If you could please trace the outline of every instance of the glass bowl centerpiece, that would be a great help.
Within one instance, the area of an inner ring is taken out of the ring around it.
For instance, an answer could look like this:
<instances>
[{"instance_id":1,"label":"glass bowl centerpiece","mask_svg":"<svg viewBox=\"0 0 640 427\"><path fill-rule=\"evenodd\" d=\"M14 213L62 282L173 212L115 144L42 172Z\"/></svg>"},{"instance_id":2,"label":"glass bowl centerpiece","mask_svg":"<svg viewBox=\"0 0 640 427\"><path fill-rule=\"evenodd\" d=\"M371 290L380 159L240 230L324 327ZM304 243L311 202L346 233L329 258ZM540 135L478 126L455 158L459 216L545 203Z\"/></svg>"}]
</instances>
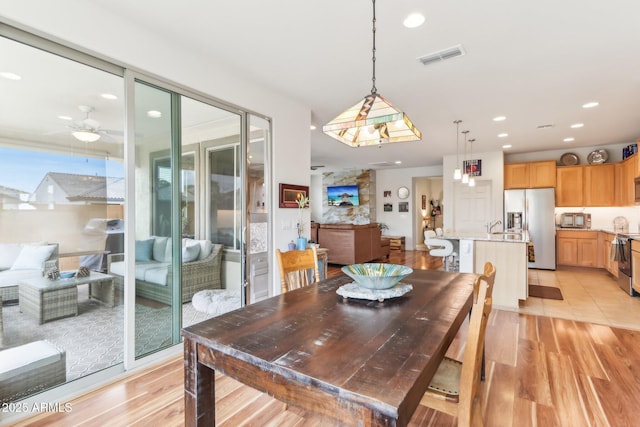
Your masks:
<instances>
[{"instance_id":1,"label":"glass bowl centerpiece","mask_svg":"<svg viewBox=\"0 0 640 427\"><path fill-rule=\"evenodd\" d=\"M361 264L355 264L343 266L342 271L356 282L359 286L370 289L379 290L392 288L401 280L413 272L412 268L403 265L380 263L365 263Z\"/></svg>"}]
</instances>

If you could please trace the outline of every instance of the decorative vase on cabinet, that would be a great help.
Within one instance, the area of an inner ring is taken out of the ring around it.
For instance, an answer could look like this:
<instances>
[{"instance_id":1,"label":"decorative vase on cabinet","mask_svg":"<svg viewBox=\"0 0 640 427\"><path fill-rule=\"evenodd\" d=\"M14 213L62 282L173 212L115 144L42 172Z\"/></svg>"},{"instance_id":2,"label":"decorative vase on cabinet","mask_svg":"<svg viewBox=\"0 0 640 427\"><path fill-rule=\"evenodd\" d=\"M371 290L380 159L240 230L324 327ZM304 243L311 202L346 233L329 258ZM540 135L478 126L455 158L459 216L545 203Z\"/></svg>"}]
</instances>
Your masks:
<instances>
[{"instance_id":1,"label":"decorative vase on cabinet","mask_svg":"<svg viewBox=\"0 0 640 427\"><path fill-rule=\"evenodd\" d=\"M305 237L298 237L297 240L297 249L299 250L303 250L307 249L307 238Z\"/></svg>"}]
</instances>

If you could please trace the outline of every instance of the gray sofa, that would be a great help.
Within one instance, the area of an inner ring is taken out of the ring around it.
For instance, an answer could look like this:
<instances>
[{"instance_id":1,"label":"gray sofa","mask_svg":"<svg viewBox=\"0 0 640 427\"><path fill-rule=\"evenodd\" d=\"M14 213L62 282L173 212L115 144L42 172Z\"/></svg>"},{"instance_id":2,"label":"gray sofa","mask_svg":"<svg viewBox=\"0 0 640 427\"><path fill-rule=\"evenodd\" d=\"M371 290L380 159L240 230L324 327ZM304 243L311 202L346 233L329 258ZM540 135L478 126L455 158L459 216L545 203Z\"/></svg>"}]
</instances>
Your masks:
<instances>
[{"instance_id":1,"label":"gray sofa","mask_svg":"<svg viewBox=\"0 0 640 427\"><path fill-rule=\"evenodd\" d=\"M144 254L146 245L149 239L137 245L136 250L135 277L136 295L166 304L170 304L172 296L172 286L171 239L165 237L151 236L152 244L151 254ZM182 256L183 262L181 266L182 278L181 296L182 303L189 302L195 293L207 289L221 289L221 267L223 246L203 240L182 239ZM125 273L124 254L110 254L108 258L108 272L114 276L116 285L119 289L124 290L124 277ZM198 246L197 256L193 250Z\"/></svg>"},{"instance_id":2,"label":"gray sofa","mask_svg":"<svg viewBox=\"0 0 640 427\"><path fill-rule=\"evenodd\" d=\"M18 284L22 280L42 277L45 271L55 267L59 267L58 258L59 251L58 244L50 244L43 242L36 242L34 243L0 243L0 292L3 303L14 303L18 301Z\"/></svg>"}]
</instances>

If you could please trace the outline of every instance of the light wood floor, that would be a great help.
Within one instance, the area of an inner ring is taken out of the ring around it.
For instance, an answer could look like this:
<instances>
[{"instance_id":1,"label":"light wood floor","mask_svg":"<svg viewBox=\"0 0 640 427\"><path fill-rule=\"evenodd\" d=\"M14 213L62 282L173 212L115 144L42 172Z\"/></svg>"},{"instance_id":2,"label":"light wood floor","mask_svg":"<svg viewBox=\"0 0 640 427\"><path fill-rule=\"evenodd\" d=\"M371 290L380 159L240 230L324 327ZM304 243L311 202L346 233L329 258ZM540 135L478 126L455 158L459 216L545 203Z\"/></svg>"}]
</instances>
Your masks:
<instances>
[{"instance_id":1,"label":"light wood floor","mask_svg":"<svg viewBox=\"0 0 640 427\"><path fill-rule=\"evenodd\" d=\"M640 332L634 323L640 308L640 298L627 297L619 288L620 300L615 294L615 282L602 270L582 269L561 269L555 272L533 271L530 279L540 284L560 287L565 297L563 301L542 300L529 302L517 312L493 310L486 336L487 375L480 392L483 419L486 426L638 426L638 403L640 399ZM133 425L184 426L183 383L183 366L181 358L173 358L162 364L71 401L70 413L43 414L18 424L22 426L118 426ZM233 427L243 425L266 426L306 426L333 425L332 420L322 419L292 407L285 411L280 402L220 374L216 380L216 425ZM420 406L414 414L411 424L417 426L455 426L455 419ZM437 267L437 263L423 252L409 252L393 254L391 261L411 265L415 268ZM450 348L448 356L459 357L463 349L466 323ZM618 322L635 326L636 331L611 326ZM337 274L340 270L332 266L329 274ZM583 316L592 322L572 320ZM622 304L616 311L615 304Z\"/></svg>"}]
</instances>

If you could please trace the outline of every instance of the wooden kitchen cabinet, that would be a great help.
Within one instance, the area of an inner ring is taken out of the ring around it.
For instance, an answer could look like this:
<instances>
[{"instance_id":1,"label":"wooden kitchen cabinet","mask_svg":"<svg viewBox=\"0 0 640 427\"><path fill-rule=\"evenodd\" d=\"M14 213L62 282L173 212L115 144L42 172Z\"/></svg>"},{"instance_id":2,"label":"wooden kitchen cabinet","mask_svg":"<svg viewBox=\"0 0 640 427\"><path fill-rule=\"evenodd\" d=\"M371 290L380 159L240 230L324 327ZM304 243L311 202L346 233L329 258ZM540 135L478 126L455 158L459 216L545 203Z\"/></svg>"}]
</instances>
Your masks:
<instances>
[{"instance_id":1,"label":"wooden kitchen cabinet","mask_svg":"<svg viewBox=\"0 0 640 427\"><path fill-rule=\"evenodd\" d=\"M591 267L596 267L600 265L598 254L598 232L594 231L570 231L558 230L557 235L557 265L565 265Z\"/></svg>"},{"instance_id":2,"label":"wooden kitchen cabinet","mask_svg":"<svg viewBox=\"0 0 640 427\"><path fill-rule=\"evenodd\" d=\"M583 166L566 166L557 168L556 199L556 207L562 207L583 206Z\"/></svg>"},{"instance_id":3,"label":"wooden kitchen cabinet","mask_svg":"<svg viewBox=\"0 0 640 427\"><path fill-rule=\"evenodd\" d=\"M632 249L631 257L632 275L632 287L636 292L640 292L640 241L634 240L631 241Z\"/></svg>"},{"instance_id":4,"label":"wooden kitchen cabinet","mask_svg":"<svg viewBox=\"0 0 640 427\"><path fill-rule=\"evenodd\" d=\"M615 193L614 189L615 175L613 164L602 164L598 165L592 165L584 166L584 171L583 175L584 183L584 206L605 206L610 207L615 205Z\"/></svg>"},{"instance_id":5,"label":"wooden kitchen cabinet","mask_svg":"<svg viewBox=\"0 0 640 427\"><path fill-rule=\"evenodd\" d=\"M510 189L537 188L545 188L556 187L556 163L554 160L546 161L522 163L504 164L504 189Z\"/></svg>"},{"instance_id":6,"label":"wooden kitchen cabinet","mask_svg":"<svg viewBox=\"0 0 640 427\"><path fill-rule=\"evenodd\" d=\"M618 265L617 261L613 260L612 253L612 241L616 234L604 232L600 232L598 237L599 243L599 248L601 259L600 258L601 267L604 268L615 277L618 277Z\"/></svg>"},{"instance_id":7,"label":"wooden kitchen cabinet","mask_svg":"<svg viewBox=\"0 0 640 427\"><path fill-rule=\"evenodd\" d=\"M634 206L634 179L638 174L638 162L636 156L631 156L623 161L614 165L615 171L614 175L615 197L615 204L618 206Z\"/></svg>"}]
</instances>

